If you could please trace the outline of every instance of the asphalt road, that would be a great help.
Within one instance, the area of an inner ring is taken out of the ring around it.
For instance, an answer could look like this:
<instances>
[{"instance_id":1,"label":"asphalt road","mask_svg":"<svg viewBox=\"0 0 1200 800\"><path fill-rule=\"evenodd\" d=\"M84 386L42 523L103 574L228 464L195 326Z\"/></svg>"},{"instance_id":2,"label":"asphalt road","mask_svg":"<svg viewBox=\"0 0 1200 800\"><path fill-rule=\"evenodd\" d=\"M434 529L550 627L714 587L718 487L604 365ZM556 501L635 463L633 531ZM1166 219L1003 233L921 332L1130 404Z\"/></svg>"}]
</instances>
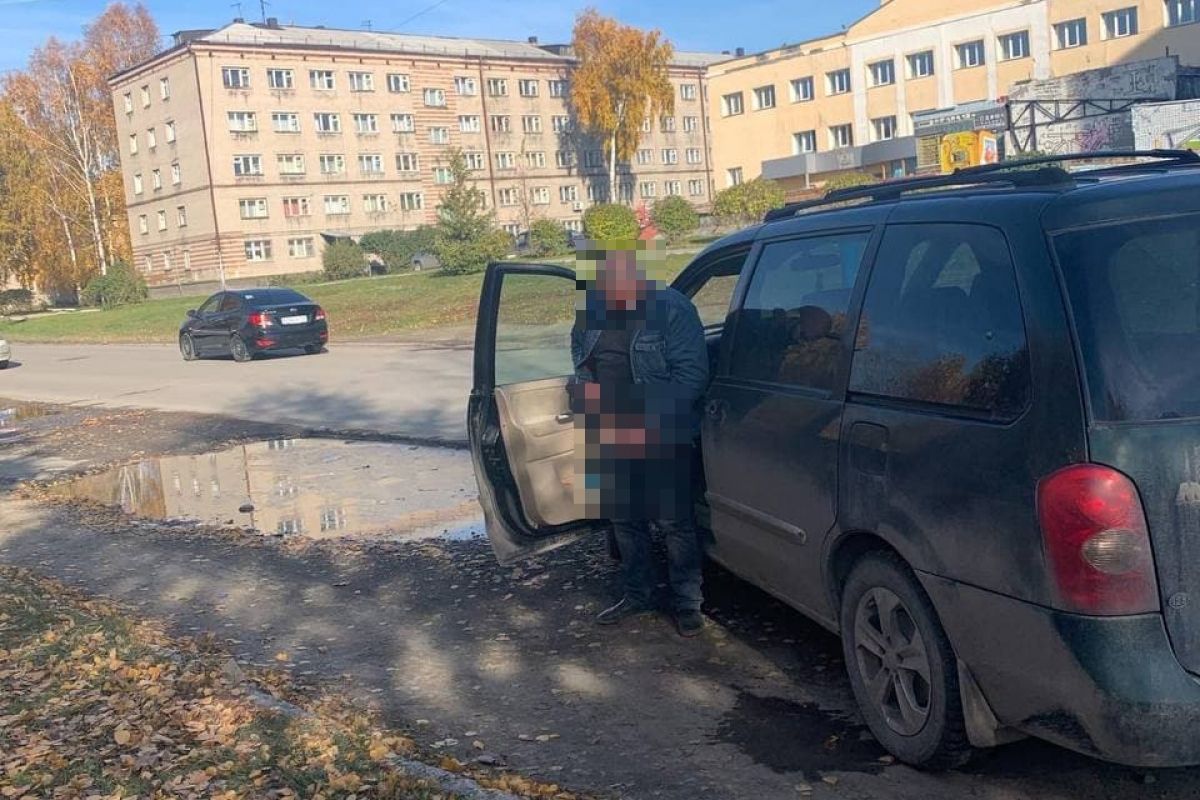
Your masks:
<instances>
[{"instance_id":1,"label":"asphalt road","mask_svg":"<svg viewBox=\"0 0 1200 800\"><path fill-rule=\"evenodd\" d=\"M392 344L335 344L323 355L267 356L242 365L226 358L183 362L176 347L165 345L14 345L13 364L0 374L0 396L16 399L219 414L260 422L293 424L311 428L364 431L452 442L465 441L465 408L470 385L472 351L442 345Z\"/></svg>"}]
</instances>

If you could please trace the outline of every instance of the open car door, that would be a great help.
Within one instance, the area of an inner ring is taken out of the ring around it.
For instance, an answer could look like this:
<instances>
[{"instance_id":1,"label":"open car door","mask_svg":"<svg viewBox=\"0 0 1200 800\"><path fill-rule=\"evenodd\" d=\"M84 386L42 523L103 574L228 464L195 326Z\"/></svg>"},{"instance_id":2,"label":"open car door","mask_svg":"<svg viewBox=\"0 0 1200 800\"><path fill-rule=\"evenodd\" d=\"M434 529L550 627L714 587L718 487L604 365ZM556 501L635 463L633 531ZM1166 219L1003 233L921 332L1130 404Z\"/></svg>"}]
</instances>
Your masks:
<instances>
[{"instance_id":1,"label":"open car door","mask_svg":"<svg viewBox=\"0 0 1200 800\"><path fill-rule=\"evenodd\" d=\"M491 263L485 274L477 317L473 384L468 407L468 435L487 531L499 562L507 563L561 546L597 529L595 521L580 520L574 498L574 460L575 428L567 389L573 373L570 351L570 332L575 319L575 273L567 268L541 264Z\"/></svg>"}]
</instances>

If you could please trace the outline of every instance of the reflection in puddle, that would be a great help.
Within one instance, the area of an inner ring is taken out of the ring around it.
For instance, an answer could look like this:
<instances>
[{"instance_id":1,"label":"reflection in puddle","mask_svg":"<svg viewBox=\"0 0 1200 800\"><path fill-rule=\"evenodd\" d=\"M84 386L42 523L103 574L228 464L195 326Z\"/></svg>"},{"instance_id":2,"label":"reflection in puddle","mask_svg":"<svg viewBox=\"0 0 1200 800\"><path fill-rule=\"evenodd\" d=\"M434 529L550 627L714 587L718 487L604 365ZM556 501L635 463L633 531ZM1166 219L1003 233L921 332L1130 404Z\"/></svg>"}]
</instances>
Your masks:
<instances>
[{"instance_id":1,"label":"reflection in puddle","mask_svg":"<svg viewBox=\"0 0 1200 800\"><path fill-rule=\"evenodd\" d=\"M469 457L458 451L380 443L335 441L312 439L280 439L244 445L206 455L165 457L138 462L81 478L59 488L60 494L122 508L125 512L154 519L185 519L213 525L237 526L269 534L327 538L368 535L380 538L419 538L436 537L463 540L483 535Z\"/></svg>"},{"instance_id":2,"label":"reflection in puddle","mask_svg":"<svg viewBox=\"0 0 1200 800\"><path fill-rule=\"evenodd\" d=\"M38 417L49 416L57 412L53 407L40 404L19 404L14 406L0 407L0 435L8 435L15 434L18 430L17 423Z\"/></svg>"}]
</instances>

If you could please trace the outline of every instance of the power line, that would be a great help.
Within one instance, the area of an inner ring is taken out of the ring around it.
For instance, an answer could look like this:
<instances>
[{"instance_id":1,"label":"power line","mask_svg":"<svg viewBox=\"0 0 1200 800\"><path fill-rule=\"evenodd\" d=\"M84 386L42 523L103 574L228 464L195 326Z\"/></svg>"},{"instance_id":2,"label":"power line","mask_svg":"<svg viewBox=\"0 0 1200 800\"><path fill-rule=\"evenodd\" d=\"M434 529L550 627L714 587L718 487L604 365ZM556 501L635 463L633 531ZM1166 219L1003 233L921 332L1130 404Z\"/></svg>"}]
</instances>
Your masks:
<instances>
[{"instance_id":1,"label":"power line","mask_svg":"<svg viewBox=\"0 0 1200 800\"><path fill-rule=\"evenodd\" d=\"M398 29L442 5L449 0L438 0L435 2L418 12L400 22L395 28Z\"/></svg>"}]
</instances>

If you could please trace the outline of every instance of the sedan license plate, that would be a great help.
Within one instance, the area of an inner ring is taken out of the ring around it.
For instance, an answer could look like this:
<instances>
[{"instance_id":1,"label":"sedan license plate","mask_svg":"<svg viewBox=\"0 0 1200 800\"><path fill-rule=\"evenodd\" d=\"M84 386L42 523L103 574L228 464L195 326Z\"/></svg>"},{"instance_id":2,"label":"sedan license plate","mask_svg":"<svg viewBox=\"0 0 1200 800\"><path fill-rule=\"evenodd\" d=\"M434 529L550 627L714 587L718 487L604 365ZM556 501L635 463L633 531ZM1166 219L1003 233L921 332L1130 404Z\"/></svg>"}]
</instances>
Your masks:
<instances>
[{"instance_id":1,"label":"sedan license plate","mask_svg":"<svg viewBox=\"0 0 1200 800\"><path fill-rule=\"evenodd\" d=\"M289 316L281 317L280 321L282 325L293 325L304 324L308 322L308 317L305 315L301 315L297 316Z\"/></svg>"}]
</instances>

